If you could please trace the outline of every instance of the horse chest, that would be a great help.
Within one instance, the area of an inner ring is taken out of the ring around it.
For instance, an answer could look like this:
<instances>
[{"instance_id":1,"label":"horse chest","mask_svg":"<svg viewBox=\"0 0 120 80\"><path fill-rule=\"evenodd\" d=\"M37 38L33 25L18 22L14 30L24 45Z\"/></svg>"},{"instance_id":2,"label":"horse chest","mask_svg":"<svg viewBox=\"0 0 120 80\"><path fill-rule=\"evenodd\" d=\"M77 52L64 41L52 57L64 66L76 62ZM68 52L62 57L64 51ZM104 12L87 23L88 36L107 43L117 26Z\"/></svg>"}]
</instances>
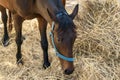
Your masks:
<instances>
[{"instance_id":1,"label":"horse chest","mask_svg":"<svg viewBox=\"0 0 120 80\"><path fill-rule=\"evenodd\" d=\"M32 19L38 17L40 15L34 14L30 14L32 15L25 16L24 19Z\"/></svg>"},{"instance_id":2,"label":"horse chest","mask_svg":"<svg viewBox=\"0 0 120 80\"><path fill-rule=\"evenodd\" d=\"M25 19L32 19L38 16L34 14L29 14L27 15L20 15Z\"/></svg>"},{"instance_id":3,"label":"horse chest","mask_svg":"<svg viewBox=\"0 0 120 80\"><path fill-rule=\"evenodd\" d=\"M21 11L19 9L16 13L25 19L32 19L38 17L39 17L39 15L28 11L29 12L25 11Z\"/></svg>"}]
</instances>

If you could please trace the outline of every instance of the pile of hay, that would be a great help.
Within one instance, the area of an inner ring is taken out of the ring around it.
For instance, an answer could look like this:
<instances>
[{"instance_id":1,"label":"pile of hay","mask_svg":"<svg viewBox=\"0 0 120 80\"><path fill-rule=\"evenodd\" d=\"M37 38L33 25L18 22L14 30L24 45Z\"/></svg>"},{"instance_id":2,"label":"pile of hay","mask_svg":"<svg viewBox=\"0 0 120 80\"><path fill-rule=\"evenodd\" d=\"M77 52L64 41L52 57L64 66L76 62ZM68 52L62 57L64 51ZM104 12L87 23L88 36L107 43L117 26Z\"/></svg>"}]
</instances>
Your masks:
<instances>
[{"instance_id":1,"label":"pile of hay","mask_svg":"<svg viewBox=\"0 0 120 80\"><path fill-rule=\"evenodd\" d=\"M79 67L79 69L76 65L76 67L78 70L79 76L79 80L119 80L120 78L120 5L118 0L80 0L80 7L79 14L75 22L76 22L77 26L78 37L75 44L74 49L74 53L77 60L76 59L76 63Z\"/></svg>"}]
</instances>

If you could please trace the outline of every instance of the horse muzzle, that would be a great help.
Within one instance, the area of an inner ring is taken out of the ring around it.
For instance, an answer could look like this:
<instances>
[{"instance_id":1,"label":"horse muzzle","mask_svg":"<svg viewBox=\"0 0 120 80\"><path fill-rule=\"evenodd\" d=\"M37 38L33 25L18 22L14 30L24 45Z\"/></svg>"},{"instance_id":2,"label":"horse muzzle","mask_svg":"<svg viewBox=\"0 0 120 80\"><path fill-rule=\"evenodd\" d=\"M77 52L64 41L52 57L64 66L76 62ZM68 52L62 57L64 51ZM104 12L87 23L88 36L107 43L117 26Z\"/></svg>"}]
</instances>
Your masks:
<instances>
[{"instance_id":1,"label":"horse muzzle","mask_svg":"<svg viewBox=\"0 0 120 80\"><path fill-rule=\"evenodd\" d=\"M69 75L73 73L74 69L65 69L64 72L64 74Z\"/></svg>"}]
</instances>

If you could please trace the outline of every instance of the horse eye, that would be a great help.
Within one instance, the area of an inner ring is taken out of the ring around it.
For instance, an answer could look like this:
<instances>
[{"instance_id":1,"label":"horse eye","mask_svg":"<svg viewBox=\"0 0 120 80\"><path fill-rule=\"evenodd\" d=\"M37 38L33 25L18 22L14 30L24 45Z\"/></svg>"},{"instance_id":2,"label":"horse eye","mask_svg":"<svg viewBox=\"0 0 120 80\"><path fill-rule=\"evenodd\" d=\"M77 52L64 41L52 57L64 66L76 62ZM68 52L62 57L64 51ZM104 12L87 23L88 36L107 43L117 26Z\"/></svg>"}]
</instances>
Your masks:
<instances>
[{"instance_id":1,"label":"horse eye","mask_svg":"<svg viewBox=\"0 0 120 80\"><path fill-rule=\"evenodd\" d=\"M58 42L63 42L63 38L58 38Z\"/></svg>"}]
</instances>

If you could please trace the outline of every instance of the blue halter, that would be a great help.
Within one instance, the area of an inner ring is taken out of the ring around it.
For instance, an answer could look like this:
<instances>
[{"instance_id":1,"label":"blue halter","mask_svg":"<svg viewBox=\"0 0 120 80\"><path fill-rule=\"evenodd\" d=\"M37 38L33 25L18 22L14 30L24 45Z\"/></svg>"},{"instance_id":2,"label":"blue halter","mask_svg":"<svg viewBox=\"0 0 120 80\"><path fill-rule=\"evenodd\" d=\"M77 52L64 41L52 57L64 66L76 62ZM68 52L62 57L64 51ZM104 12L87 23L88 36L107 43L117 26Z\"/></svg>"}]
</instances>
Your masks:
<instances>
[{"instance_id":1,"label":"blue halter","mask_svg":"<svg viewBox=\"0 0 120 80\"><path fill-rule=\"evenodd\" d=\"M54 40L54 36L53 32L55 24L55 22L53 22L52 25L52 29L50 33L50 35L52 42L53 47L55 50L57 56L62 59L67 61L72 62L74 61L74 58L69 58L59 53L56 47Z\"/></svg>"}]
</instances>

